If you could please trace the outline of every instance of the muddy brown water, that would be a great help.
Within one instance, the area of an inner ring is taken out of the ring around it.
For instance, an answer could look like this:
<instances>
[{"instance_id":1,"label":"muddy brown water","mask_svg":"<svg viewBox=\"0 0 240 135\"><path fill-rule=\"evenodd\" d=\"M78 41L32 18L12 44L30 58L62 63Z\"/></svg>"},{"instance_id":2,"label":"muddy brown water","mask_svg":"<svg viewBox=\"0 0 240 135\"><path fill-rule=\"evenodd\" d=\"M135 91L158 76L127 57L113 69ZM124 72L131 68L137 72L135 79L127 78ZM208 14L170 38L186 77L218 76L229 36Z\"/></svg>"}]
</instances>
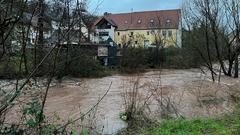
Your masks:
<instances>
[{"instance_id":1,"label":"muddy brown water","mask_svg":"<svg viewBox=\"0 0 240 135\"><path fill-rule=\"evenodd\" d=\"M59 84L52 86L49 92L46 103L45 111L44 111L47 116L51 117L55 114L60 115L61 120L57 122L65 123L69 120L77 118L81 116L95 105L108 89L110 84L112 83L110 90L97 107L88 115L84 118L86 122L82 123L78 121L79 124L93 129L102 134L116 134L118 131L127 127L127 123L123 121L119 118L119 114L125 111L124 100L124 94L128 93L131 95L131 90L136 80L139 80L139 101L147 97L150 91L155 90L156 95L153 95L149 100L149 107L151 111L148 115L152 118L161 120L159 114L161 111L158 101L160 93L170 101L174 108L178 113L180 115L187 118L202 117L214 117L231 112L234 108L234 103L230 100L231 95L240 95L239 86L235 85L240 83L240 79L235 79L223 76L222 75L220 84L211 82L210 74L202 74L200 70L196 69L190 69L186 70L172 70L152 71L144 73L132 75L115 75L102 78L92 79L66 78ZM11 114L9 119L14 120L18 118L15 112L10 112ZM170 112L172 116L174 116L174 112Z\"/></svg>"},{"instance_id":2,"label":"muddy brown water","mask_svg":"<svg viewBox=\"0 0 240 135\"><path fill-rule=\"evenodd\" d=\"M98 102L100 98L107 90L112 81L112 85L110 91L99 104L95 113L94 124L97 131L103 134L115 134L120 130L127 127L127 124L119 118L119 113L124 111L124 100L122 95L126 90L123 88L129 85L125 85L138 77L140 78L140 83L144 87L144 85L154 85L160 82L162 93L169 96L173 101L173 103L176 103L176 107L181 115L188 118L197 117L206 117L219 115L232 110L233 106L228 100L229 100L227 92L228 88L227 85L232 85L240 81L225 77L222 78L222 83L218 84L211 82L208 75L203 75L198 69L192 69L190 70L174 70L152 71L138 75L125 76L117 75L96 79L83 79L73 78L64 80L61 86L52 87L49 92L46 109L46 114L51 114L55 112L61 116L65 120L78 117L89 109ZM156 109L158 105L153 100L152 105ZM141 89L144 93L149 86ZM157 118L157 115L153 116Z\"/></svg>"}]
</instances>

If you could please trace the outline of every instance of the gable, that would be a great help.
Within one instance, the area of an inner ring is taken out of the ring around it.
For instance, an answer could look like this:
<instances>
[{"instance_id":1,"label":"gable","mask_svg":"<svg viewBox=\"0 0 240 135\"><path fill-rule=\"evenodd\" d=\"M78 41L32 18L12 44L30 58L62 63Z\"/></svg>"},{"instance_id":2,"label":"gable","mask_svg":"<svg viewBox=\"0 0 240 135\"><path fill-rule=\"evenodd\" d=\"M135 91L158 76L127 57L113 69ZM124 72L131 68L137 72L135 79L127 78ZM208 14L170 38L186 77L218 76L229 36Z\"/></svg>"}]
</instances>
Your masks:
<instances>
[{"instance_id":1,"label":"gable","mask_svg":"<svg viewBox=\"0 0 240 135\"><path fill-rule=\"evenodd\" d=\"M96 28L97 27L99 29L109 29L112 27L110 26L116 27L116 25L112 20L108 19L107 19L104 17L100 18L102 19L96 20L98 21L94 24Z\"/></svg>"}]
</instances>

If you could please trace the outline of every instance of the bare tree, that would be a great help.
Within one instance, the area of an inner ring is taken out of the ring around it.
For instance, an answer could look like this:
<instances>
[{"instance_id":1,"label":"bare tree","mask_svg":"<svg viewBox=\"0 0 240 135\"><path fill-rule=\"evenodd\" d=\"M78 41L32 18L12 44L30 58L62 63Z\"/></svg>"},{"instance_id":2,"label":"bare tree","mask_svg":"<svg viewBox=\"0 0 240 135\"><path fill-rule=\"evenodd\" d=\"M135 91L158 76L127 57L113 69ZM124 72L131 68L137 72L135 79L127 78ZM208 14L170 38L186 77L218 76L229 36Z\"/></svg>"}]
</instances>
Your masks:
<instances>
[{"instance_id":1,"label":"bare tree","mask_svg":"<svg viewBox=\"0 0 240 135\"><path fill-rule=\"evenodd\" d=\"M238 18L239 14L239 10L235 7L240 5L235 2L230 0L193 0L188 2L185 6L185 16L185 20L190 32L195 24L204 24L205 28L205 33L206 43L205 43L207 51L207 56L199 49L197 50L207 64L207 66L211 71L213 77L213 73L215 74L213 66L214 59L211 56L210 48L214 47L214 53L216 53L216 58L221 68L220 68L223 73L228 76L232 76L232 72L234 61L235 63L235 77L237 77L238 71L237 51L237 47L234 47L236 43L237 31L239 24ZM228 61L226 64L226 60Z\"/></svg>"},{"instance_id":2,"label":"bare tree","mask_svg":"<svg viewBox=\"0 0 240 135\"><path fill-rule=\"evenodd\" d=\"M197 51L204 62L206 67L210 70L213 82L214 80L215 82L215 76L216 74L213 67L213 59L212 57L210 47L211 49L210 41L210 37L211 37L209 28L209 23L207 17L207 16L202 15L202 13L201 9L195 9L197 10L196 12L194 8L192 8L194 4L195 6L198 4L196 0L195 3L192 1L185 1L183 9L183 22L185 26L186 31L188 35L191 35L191 37L194 41L202 43L202 45L201 46L197 45L191 40L188 43L192 44L193 48ZM200 35L200 36L194 33L194 30L196 30L198 34L202 33L204 35ZM198 29L196 29L196 27L201 27ZM189 40L189 36L188 39L183 39L185 40ZM203 39L199 37L204 37L204 39ZM208 12L208 8L207 11L204 12Z\"/></svg>"},{"instance_id":3,"label":"bare tree","mask_svg":"<svg viewBox=\"0 0 240 135\"><path fill-rule=\"evenodd\" d=\"M20 0L16 1L10 0L11 1L5 0L1 0L3 1L0 1L0 38L0 44L1 48L0 61L4 55L10 51L7 49L11 47L9 43L7 45L6 42L11 34L16 25L19 21L23 14L27 1L28 0Z\"/></svg>"},{"instance_id":4,"label":"bare tree","mask_svg":"<svg viewBox=\"0 0 240 135\"><path fill-rule=\"evenodd\" d=\"M75 30L74 26L78 25L78 20L82 19L83 15L76 19L72 12L73 8L70 4L70 0L66 1L63 5L61 12L59 12L58 22L56 22L58 28L57 41L53 45L46 49L44 42L44 31L45 33L44 25L46 8L45 7L47 3L43 0L38 0L36 6L29 7L28 3L21 3L20 8L15 8L17 2L13 0L8 1L2 0L0 2L1 10L0 8L1 15L0 21L1 49L1 58L7 56L12 59L13 57L20 58L18 68L19 69L18 73L22 72L27 67L27 63L33 63L25 57L29 54L26 54L27 46L29 42L28 39L31 32L32 24L32 18L37 16L37 34L36 36L37 40L35 46L36 49L45 49L43 54L40 56L37 52L34 56L38 57L38 62L36 62L35 67L30 67L24 79L16 78L16 82L9 84L9 88L5 91L0 88L0 134L7 134L11 132L13 134L45 134L46 127L50 125L44 116L44 110L46 103L48 93L53 79L56 75L57 67L66 61L70 61L77 58L69 57L63 61L61 56L66 54L64 42L70 45L73 40L71 31ZM110 90L112 83L109 87L99 101L85 113L79 117L62 125L56 125L56 129L50 130L46 131L50 134L63 133L67 134L66 127L81 120L95 109L107 94ZM7 122L5 117L9 116L8 112L15 108L22 107L29 104L34 105L26 109L33 109L34 119L32 119L29 113L23 112L20 117L20 121L13 124ZM47 63L49 71L46 72L47 80L46 84L38 85L40 82L36 77L37 84L30 82L34 76L40 70L40 67L45 63ZM13 33L18 36L13 38L19 42L20 52L20 56L15 54L19 52L14 49L12 55L8 49L11 45L9 42L13 41L12 36ZM38 102L32 101L31 99L27 99L27 101L21 101L25 94L30 95L30 98L36 98ZM31 9L29 18L27 18L25 22L23 15ZM82 36L81 30L82 23L79 23L79 29L78 29ZM25 68L21 67L24 62L25 64ZM80 43L82 38L78 37ZM60 6L61 1L57 1ZM37 108L34 107L32 107L37 104ZM81 54L76 57L81 57ZM35 93L34 96L30 94ZM51 62L48 62L50 58ZM20 2L26 2L24 1L19 1Z\"/></svg>"},{"instance_id":5,"label":"bare tree","mask_svg":"<svg viewBox=\"0 0 240 135\"><path fill-rule=\"evenodd\" d=\"M228 24L227 22L228 28L229 28L231 32L230 35L231 41L229 47L230 47L229 50L232 50L231 55L229 58L229 60L232 64L234 60L234 72L235 70L234 77L237 78L238 78L239 73L239 69L238 65L239 65L238 59L240 52L240 2L237 0L223 0L224 5L224 9L226 13L226 17Z\"/></svg>"}]
</instances>

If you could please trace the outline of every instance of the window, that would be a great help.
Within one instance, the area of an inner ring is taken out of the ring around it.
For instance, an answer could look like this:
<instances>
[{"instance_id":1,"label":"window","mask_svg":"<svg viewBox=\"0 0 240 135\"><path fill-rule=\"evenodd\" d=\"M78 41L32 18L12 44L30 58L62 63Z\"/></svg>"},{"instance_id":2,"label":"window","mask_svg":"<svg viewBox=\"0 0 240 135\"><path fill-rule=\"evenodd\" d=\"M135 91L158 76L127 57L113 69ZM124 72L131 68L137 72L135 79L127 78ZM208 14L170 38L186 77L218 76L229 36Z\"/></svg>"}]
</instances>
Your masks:
<instances>
[{"instance_id":1,"label":"window","mask_svg":"<svg viewBox=\"0 0 240 135\"><path fill-rule=\"evenodd\" d=\"M152 29L151 34L154 35L155 33L154 29L153 31Z\"/></svg>"},{"instance_id":2,"label":"window","mask_svg":"<svg viewBox=\"0 0 240 135\"><path fill-rule=\"evenodd\" d=\"M142 20L141 22L141 19L138 19L137 23L140 24L141 24Z\"/></svg>"},{"instance_id":3,"label":"window","mask_svg":"<svg viewBox=\"0 0 240 135\"><path fill-rule=\"evenodd\" d=\"M129 21L125 20L125 24L129 23L127 22Z\"/></svg>"},{"instance_id":4,"label":"window","mask_svg":"<svg viewBox=\"0 0 240 135\"><path fill-rule=\"evenodd\" d=\"M154 27L154 19L151 19L149 25L150 27Z\"/></svg>"},{"instance_id":5,"label":"window","mask_svg":"<svg viewBox=\"0 0 240 135\"><path fill-rule=\"evenodd\" d=\"M120 36L120 32L116 33L119 35L117 36Z\"/></svg>"},{"instance_id":6,"label":"window","mask_svg":"<svg viewBox=\"0 0 240 135\"><path fill-rule=\"evenodd\" d=\"M106 23L108 24L104 27L103 28L107 29L111 29L111 24L110 23Z\"/></svg>"},{"instance_id":7,"label":"window","mask_svg":"<svg viewBox=\"0 0 240 135\"><path fill-rule=\"evenodd\" d=\"M172 37L172 31L170 29L168 32L168 37Z\"/></svg>"},{"instance_id":8,"label":"window","mask_svg":"<svg viewBox=\"0 0 240 135\"><path fill-rule=\"evenodd\" d=\"M138 44L138 41L135 41L135 44Z\"/></svg>"},{"instance_id":9,"label":"window","mask_svg":"<svg viewBox=\"0 0 240 135\"><path fill-rule=\"evenodd\" d=\"M147 48L149 47L150 43L150 41L148 40L144 40L144 47Z\"/></svg>"},{"instance_id":10,"label":"window","mask_svg":"<svg viewBox=\"0 0 240 135\"><path fill-rule=\"evenodd\" d=\"M166 20L166 25L169 26L171 25L171 20L169 19Z\"/></svg>"},{"instance_id":11,"label":"window","mask_svg":"<svg viewBox=\"0 0 240 135\"><path fill-rule=\"evenodd\" d=\"M165 30L162 31L162 36L165 37L166 37L166 33L167 34Z\"/></svg>"},{"instance_id":12,"label":"window","mask_svg":"<svg viewBox=\"0 0 240 135\"><path fill-rule=\"evenodd\" d=\"M109 33L107 32L99 32L99 36L109 36Z\"/></svg>"}]
</instances>

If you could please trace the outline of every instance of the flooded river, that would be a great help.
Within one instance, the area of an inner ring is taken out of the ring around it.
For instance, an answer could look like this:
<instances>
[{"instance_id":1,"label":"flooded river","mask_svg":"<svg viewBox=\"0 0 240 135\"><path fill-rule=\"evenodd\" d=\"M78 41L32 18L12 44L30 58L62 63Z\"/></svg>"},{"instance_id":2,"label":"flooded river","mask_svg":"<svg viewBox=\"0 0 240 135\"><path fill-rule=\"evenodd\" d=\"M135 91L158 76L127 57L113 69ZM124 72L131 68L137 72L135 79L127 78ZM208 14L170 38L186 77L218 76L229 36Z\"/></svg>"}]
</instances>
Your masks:
<instances>
[{"instance_id":1,"label":"flooded river","mask_svg":"<svg viewBox=\"0 0 240 135\"><path fill-rule=\"evenodd\" d=\"M126 91L126 86L131 87L130 83L139 78L141 87L139 91L144 94L154 85L161 90L162 94L169 97L176 106L176 108L181 115L185 117L197 117L202 116L206 117L223 113L232 110L232 104L228 100L228 95L226 91L229 89L229 86L239 82L239 80L231 80L231 78L222 78L222 83L218 84L211 82L209 77L202 74L198 69L193 69L191 70L174 70L152 71L136 75L127 76L121 75L117 75L95 79L86 79L72 78L64 79L61 84L50 89L46 105L46 113L49 114L57 113L61 117L63 121L79 117L83 113L88 111L91 107L95 105L108 89L110 84L112 83L110 90L104 98L99 104L97 108L92 115L90 126L93 126L99 133L108 134L115 134L120 130L127 127L127 124L119 118L120 112L124 112L124 100L123 95ZM156 111L157 105L153 98L152 103ZM205 106L203 107L198 103L202 102ZM219 102L210 102L213 100Z\"/></svg>"}]
</instances>

